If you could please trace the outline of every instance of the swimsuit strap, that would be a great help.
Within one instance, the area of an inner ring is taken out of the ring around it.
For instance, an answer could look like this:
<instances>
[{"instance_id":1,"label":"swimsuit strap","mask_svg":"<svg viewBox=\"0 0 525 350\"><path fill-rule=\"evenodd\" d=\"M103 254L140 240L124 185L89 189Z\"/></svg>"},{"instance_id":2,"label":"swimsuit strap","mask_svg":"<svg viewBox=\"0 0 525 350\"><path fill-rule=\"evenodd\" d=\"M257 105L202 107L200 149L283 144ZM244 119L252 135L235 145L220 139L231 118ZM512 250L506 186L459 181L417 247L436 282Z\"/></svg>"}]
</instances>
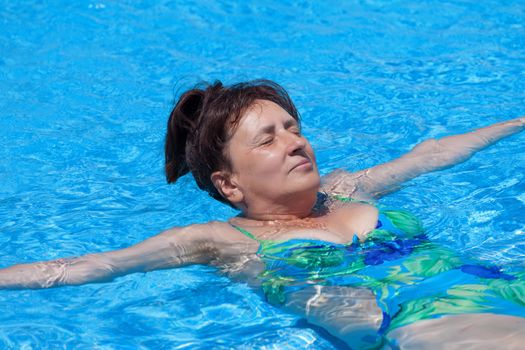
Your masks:
<instances>
[{"instance_id":1,"label":"swimsuit strap","mask_svg":"<svg viewBox=\"0 0 525 350\"><path fill-rule=\"evenodd\" d=\"M351 202L358 201L350 197L346 197L342 195L337 195L337 194L335 195L329 196L337 200L344 202Z\"/></svg>"},{"instance_id":2,"label":"swimsuit strap","mask_svg":"<svg viewBox=\"0 0 525 350\"><path fill-rule=\"evenodd\" d=\"M329 195L329 197L337 200L341 202L354 202L372 205L377 207L377 205L375 205L372 203L367 201L355 199L351 197L347 197L342 195L334 194L336 195Z\"/></svg>"},{"instance_id":3,"label":"swimsuit strap","mask_svg":"<svg viewBox=\"0 0 525 350\"><path fill-rule=\"evenodd\" d=\"M258 239L252 234L248 231L236 225L230 223L231 226L246 236L252 239L258 241L256 242L260 242L260 240Z\"/></svg>"}]
</instances>

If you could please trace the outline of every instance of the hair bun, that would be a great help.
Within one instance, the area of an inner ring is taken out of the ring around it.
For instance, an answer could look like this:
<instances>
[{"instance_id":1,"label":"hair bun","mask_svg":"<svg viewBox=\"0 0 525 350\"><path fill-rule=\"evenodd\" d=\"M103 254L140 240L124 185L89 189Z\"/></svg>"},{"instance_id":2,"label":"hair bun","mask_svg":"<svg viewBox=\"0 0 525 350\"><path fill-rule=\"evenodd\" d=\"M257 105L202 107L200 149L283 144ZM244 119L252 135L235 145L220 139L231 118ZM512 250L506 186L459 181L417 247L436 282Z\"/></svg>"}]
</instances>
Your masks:
<instances>
[{"instance_id":1,"label":"hair bun","mask_svg":"<svg viewBox=\"0 0 525 350\"><path fill-rule=\"evenodd\" d=\"M172 183L189 171L188 165L186 159L186 147L188 136L193 134L198 123L199 116L201 112L205 97L205 91L197 88L188 91L183 94L172 111L168 120L166 141L165 148L165 170L168 183Z\"/></svg>"}]
</instances>

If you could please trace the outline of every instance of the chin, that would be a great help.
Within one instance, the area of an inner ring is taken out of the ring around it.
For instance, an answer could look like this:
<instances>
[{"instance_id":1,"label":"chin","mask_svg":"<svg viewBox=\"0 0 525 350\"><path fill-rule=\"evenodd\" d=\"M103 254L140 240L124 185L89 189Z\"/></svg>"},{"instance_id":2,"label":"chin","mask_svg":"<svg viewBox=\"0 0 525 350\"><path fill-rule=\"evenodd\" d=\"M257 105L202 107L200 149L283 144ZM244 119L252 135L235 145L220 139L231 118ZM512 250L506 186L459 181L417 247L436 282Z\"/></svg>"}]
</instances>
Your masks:
<instances>
[{"instance_id":1,"label":"chin","mask_svg":"<svg viewBox=\"0 0 525 350\"><path fill-rule=\"evenodd\" d=\"M296 183L297 187L297 194L300 194L304 196L310 196L315 199L320 189L320 183L321 185L320 176L316 173L308 177L300 180Z\"/></svg>"}]
</instances>

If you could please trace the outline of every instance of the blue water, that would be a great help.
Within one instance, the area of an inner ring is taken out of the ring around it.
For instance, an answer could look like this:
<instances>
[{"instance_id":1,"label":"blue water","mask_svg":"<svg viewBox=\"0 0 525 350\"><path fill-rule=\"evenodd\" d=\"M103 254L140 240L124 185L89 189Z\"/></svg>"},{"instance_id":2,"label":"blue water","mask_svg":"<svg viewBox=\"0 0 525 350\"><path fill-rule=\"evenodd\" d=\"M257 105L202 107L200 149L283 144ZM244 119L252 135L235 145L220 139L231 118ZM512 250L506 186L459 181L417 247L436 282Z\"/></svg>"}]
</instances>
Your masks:
<instances>
[{"instance_id":1,"label":"blue water","mask_svg":"<svg viewBox=\"0 0 525 350\"><path fill-rule=\"evenodd\" d=\"M234 2L226 1L17 2L0 0L0 266L123 248L173 226L227 218L235 212L201 194L188 176L172 187L165 184L162 171L165 124L175 96L199 81L220 79L227 83L263 77L275 80L288 89L303 116L305 135L311 139L323 174L340 167L354 171L396 158L425 138L445 136L525 114L525 6L522 1L346 1L297 1ZM146 348L335 349L342 345L265 303L243 284L231 282L208 267L193 267L126 276L111 283L37 291L0 291L0 348L94 348L107 349ZM486 150L462 165L410 181L402 190L382 200L385 205L409 210L420 217L434 240L490 263L525 265L525 135L515 135Z\"/></svg>"}]
</instances>

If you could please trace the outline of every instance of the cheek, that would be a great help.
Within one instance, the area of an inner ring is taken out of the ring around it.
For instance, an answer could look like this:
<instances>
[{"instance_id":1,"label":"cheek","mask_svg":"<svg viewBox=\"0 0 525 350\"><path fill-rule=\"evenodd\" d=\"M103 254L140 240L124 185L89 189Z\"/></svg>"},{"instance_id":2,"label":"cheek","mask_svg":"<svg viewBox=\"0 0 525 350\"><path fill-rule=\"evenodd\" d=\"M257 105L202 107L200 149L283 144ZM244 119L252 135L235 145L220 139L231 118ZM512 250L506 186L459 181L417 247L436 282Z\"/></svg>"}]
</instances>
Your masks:
<instances>
[{"instance_id":1,"label":"cheek","mask_svg":"<svg viewBox=\"0 0 525 350\"><path fill-rule=\"evenodd\" d=\"M252 168L259 173L264 174L272 174L278 172L280 172L281 168L281 158L274 153L270 152L265 152L263 151L256 155L253 155L250 160L252 164Z\"/></svg>"},{"instance_id":2,"label":"cheek","mask_svg":"<svg viewBox=\"0 0 525 350\"><path fill-rule=\"evenodd\" d=\"M240 175L250 182L254 181L258 183L262 179L270 180L270 178L274 178L282 173L282 159L272 152L261 151L261 152L247 154L242 164L242 168L240 168Z\"/></svg>"}]
</instances>

